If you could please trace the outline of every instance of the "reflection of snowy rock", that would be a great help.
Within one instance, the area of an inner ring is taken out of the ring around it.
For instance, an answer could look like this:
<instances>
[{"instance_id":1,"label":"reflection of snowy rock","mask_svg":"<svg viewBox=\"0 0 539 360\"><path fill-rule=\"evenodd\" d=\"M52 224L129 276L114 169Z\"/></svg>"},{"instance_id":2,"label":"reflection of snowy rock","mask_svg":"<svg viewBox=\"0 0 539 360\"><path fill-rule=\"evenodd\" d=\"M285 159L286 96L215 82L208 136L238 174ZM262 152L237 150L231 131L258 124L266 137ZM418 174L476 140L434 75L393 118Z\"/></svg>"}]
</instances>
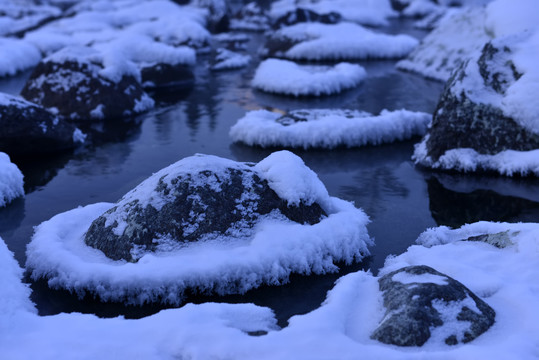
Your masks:
<instances>
[{"instance_id":1,"label":"reflection of snowy rock","mask_svg":"<svg viewBox=\"0 0 539 360\"><path fill-rule=\"evenodd\" d=\"M485 29L485 8L470 8L472 9L453 10L444 17L436 28L421 41L420 45L411 52L406 59L401 60L397 65L399 69L417 72L427 77L445 81L449 78L453 70L459 67L460 64L474 54L474 52L480 50L490 38Z\"/></svg>"},{"instance_id":2,"label":"reflection of snowy rock","mask_svg":"<svg viewBox=\"0 0 539 360\"><path fill-rule=\"evenodd\" d=\"M434 115L431 128L422 143L416 148L415 157L417 162L430 167L468 171L480 169L493 170L509 175L519 173L525 174L529 172L539 174L539 160L534 155L539 147L539 122L537 118L539 107L535 94L539 91L538 72L532 59L536 59L535 51L539 45L539 34L534 35L525 34L499 38L486 44L481 53L467 62L455 73L447 84Z\"/></svg>"},{"instance_id":3,"label":"reflection of snowy rock","mask_svg":"<svg viewBox=\"0 0 539 360\"><path fill-rule=\"evenodd\" d=\"M323 273L336 270L335 262L360 260L368 253L367 245L371 243L366 230L367 216L350 203L331 197L316 175L296 156L288 152L277 152L255 165L240 163L211 156L201 155L185 159L158 172L127 194L116 204L100 203L60 214L39 226L28 249L28 266L33 269L33 278L46 277L53 287L63 287L80 292L91 291L105 300L124 300L137 303L155 301L178 303L187 288L205 292L230 293L247 291L264 283L277 284L287 280L290 273ZM133 263L112 259L139 260ZM101 249L107 254L90 247L86 243Z\"/></svg>"},{"instance_id":4,"label":"reflection of snowy rock","mask_svg":"<svg viewBox=\"0 0 539 360\"><path fill-rule=\"evenodd\" d=\"M300 8L296 8L296 9L287 13L275 20L272 26L273 28L278 29L282 27L294 25L299 23L310 22L318 22L328 24L333 24L338 23L341 19L341 15L335 12L331 12L327 14L319 14L311 10L307 9Z\"/></svg>"},{"instance_id":5,"label":"reflection of snowy rock","mask_svg":"<svg viewBox=\"0 0 539 360\"><path fill-rule=\"evenodd\" d=\"M39 154L57 152L75 147L78 144L84 141L85 136L77 129L72 125L68 123L35 104L25 101L24 99L0 93L0 121L2 126L0 128L0 149L11 154Z\"/></svg>"},{"instance_id":6,"label":"reflection of snowy rock","mask_svg":"<svg viewBox=\"0 0 539 360\"><path fill-rule=\"evenodd\" d=\"M17 197L24 196L23 183L23 176L17 166L11 162L9 156L1 151L0 154L0 207L5 205Z\"/></svg>"},{"instance_id":7,"label":"reflection of snowy rock","mask_svg":"<svg viewBox=\"0 0 539 360\"><path fill-rule=\"evenodd\" d=\"M137 79L138 71L132 64L122 61L109 67L104 66L105 60L101 54L93 49L82 47L68 47L44 59L36 68L21 93L23 97L42 106L55 109L60 115L73 120L82 120L118 118L132 115L146 111L153 106L153 101L142 89Z\"/></svg>"},{"instance_id":8,"label":"reflection of snowy rock","mask_svg":"<svg viewBox=\"0 0 539 360\"><path fill-rule=\"evenodd\" d=\"M324 24L323 23L301 23L291 26L282 28L272 34L261 51L263 55L269 57L277 57L298 60L314 60L318 61L331 60L382 58L399 58L407 55L417 46L418 42L415 38L407 35L390 35L375 32L353 23Z\"/></svg>"},{"instance_id":9,"label":"reflection of snowy rock","mask_svg":"<svg viewBox=\"0 0 539 360\"><path fill-rule=\"evenodd\" d=\"M218 48L214 59L214 63L211 68L213 70L223 70L236 69L244 67L248 65L251 60L251 56L238 53L222 48Z\"/></svg>"},{"instance_id":10,"label":"reflection of snowy rock","mask_svg":"<svg viewBox=\"0 0 539 360\"><path fill-rule=\"evenodd\" d=\"M380 325L372 334L372 338L384 343L402 346L421 346L428 341L432 333L439 332L435 336L449 345L454 345L471 341L490 328L494 322L495 314L494 310L459 282L427 266L410 266L387 274L379 279L380 289L383 293L384 303L386 314Z\"/></svg>"},{"instance_id":11,"label":"reflection of snowy rock","mask_svg":"<svg viewBox=\"0 0 539 360\"><path fill-rule=\"evenodd\" d=\"M114 259L137 260L146 253L180 247L184 243L222 236L241 237L251 232L251 228L265 216L278 218L283 216L294 222L313 224L318 223L325 214L320 205L310 200L289 204L272 190L262 172L249 165L227 162L217 158L199 156L185 160L162 170L145 181L125 196L111 209L94 221L85 236L85 243L104 252L108 257Z\"/></svg>"},{"instance_id":12,"label":"reflection of snowy rock","mask_svg":"<svg viewBox=\"0 0 539 360\"><path fill-rule=\"evenodd\" d=\"M423 135L426 131L431 118L429 114L403 110L395 111L384 111L377 116L364 112L348 110L320 110L295 110L284 115L263 110L249 112L231 128L230 135L234 141L240 141L252 146L270 147L275 146L301 148L334 148L340 146L352 147L368 145L374 145L407 139L415 135Z\"/></svg>"},{"instance_id":13,"label":"reflection of snowy rock","mask_svg":"<svg viewBox=\"0 0 539 360\"><path fill-rule=\"evenodd\" d=\"M252 82L252 86L263 91L296 96L304 96L309 95L314 96L329 95L339 93L346 89L357 86L366 76L364 68L359 65L347 63L342 63L332 66L303 66L287 60L267 59L261 63L257 69Z\"/></svg>"}]
</instances>

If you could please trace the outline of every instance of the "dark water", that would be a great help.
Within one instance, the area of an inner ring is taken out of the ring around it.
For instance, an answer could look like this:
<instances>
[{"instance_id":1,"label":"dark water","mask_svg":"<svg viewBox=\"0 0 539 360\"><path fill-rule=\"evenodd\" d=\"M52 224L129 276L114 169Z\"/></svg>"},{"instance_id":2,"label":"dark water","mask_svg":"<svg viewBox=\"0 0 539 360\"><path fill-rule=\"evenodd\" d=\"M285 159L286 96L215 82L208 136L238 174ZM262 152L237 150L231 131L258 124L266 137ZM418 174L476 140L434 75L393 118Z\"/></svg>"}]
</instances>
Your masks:
<instances>
[{"instance_id":1,"label":"dark water","mask_svg":"<svg viewBox=\"0 0 539 360\"><path fill-rule=\"evenodd\" d=\"M228 136L229 129L246 111L265 107L286 110L305 108L345 108L365 110L376 113L383 109L401 109L432 112L443 85L413 74L396 71L393 61L360 62L370 75L362 85L341 95L319 98L291 98L265 94L251 89L250 81L259 60L255 56L250 68L213 74L207 70L210 55L201 55L196 68L197 83L193 89L160 97L160 103L155 110L135 120L108 125L101 140L73 153L46 159L14 159L25 175L26 197L0 209L0 234L22 266L25 261L25 249L35 226L57 214L81 206L102 201L113 202L153 173L184 157L199 153L212 154L240 161L259 161L276 149L260 149L232 143ZM438 225L460 226L465 223L481 220L502 221L539 221L539 184L529 179L509 179L497 177L433 173L415 168L410 160L415 140L376 147L327 151L294 151L317 173L332 195L355 202L356 206L363 208L372 220L368 228L376 243L371 249L372 255L360 264L342 267L340 273L309 277L293 275L287 285L260 288L241 295L218 297L190 296L187 301L253 302L274 309L281 325L285 325L290 316L307 312L319 306L337 278L351 271L370 269L376 273L388 255L403 253L426 228ZM151 314L161 309L157 306L127 307L120 304L104 304L92 298L80 299L64 291L49 290L45 281L32 282L33 299L42 315L76 311L108 316L123 315L136 318ZM28 73L14 78L0 81L0 91L18 93ZM253 34L247 49L254 55L264 38L259 34ZM419 35L406 22L391 25L390 32L400 29Z\"/></svg>"}]
</instances>

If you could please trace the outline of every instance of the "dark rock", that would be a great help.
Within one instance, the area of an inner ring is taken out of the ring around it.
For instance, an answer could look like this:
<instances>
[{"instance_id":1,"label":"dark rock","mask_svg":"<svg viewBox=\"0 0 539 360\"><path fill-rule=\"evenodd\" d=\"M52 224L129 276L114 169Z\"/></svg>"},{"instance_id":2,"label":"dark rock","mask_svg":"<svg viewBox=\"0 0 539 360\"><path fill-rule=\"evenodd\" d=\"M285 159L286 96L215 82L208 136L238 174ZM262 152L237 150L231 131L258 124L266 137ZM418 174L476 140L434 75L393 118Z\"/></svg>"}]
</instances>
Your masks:
<instances>
[{"instance_id":1,"label":"dark rock","mask_svg":"<svg viewBox=\"0 0 539 360\"><path fill-rule=\"evenodd\" d=\"M285 217L295 222L313 224L318 222L325 213L317 203L308 205L300 202L298 206L290 206L274 192L251 165L238 163L224 165L218 162L194 169L188 165L185 169L180 162L162 170L145 181L132 191L124 196L115 206L94 221L85 235L85 243L104 252L107 257L116 260L123 259L136 262L145 252L166 251L180 247L185 243L224 236L239 237L248 235L261 216L269 214ZM192 161L204 161L209 157L197 156Z\"/></svg>"},{"instance_id":2,"label":"dark rock","mask_svg":"<svg viewBox=\"0 0 539 360\"><path fill-rule=\"evenodd\" d=\"M431 332L440 330L446 344L451 345L470 342L490 328L495 323L495 313L492 308L459 282L427 266L409 266L390 273L379 279L379 287L383 294L384 304L386 311L384 319L370 337L383 343L401 346L422 346L431 336ZM461 310L456 313L457 306Z\"/></svg>"},{"instance_id":3,"label":"dark rock","mask_svg":"<svg viewBox=\"0 0 539 360\"><path fill-rule=\"evenodd\" d=\"M191 4L207 9L209 13L207 21L207 29L212 33L220 33L225 32L229 30L231 13L226 1L227 0L192 0Z\"/></svg>"},{"instance_id":4,"label":"dark rock","mask_svg":"<svg viewBox=\"0 0 539 360\"><path fill-rule=\"evenodd\" d=\"M195 78L192 70L188 66L181 64L174 65L164 64L154 64L156 65L143 67L141 70L141 74L142 84L144 88L154 89L171 88L185 88L192 87L194 84Z\"/></svg>"},{"instance_id":5,"label":"dark rock","mask_svg":"<svg viewBox=\"0 0 539 360\"><path fill-rule=\"evenodd\" d=\"M68 119L81 122L88 121L120 118L134 115L144 111L153 106L153 101L143 90L136 78L132 75L123 75L116 82L104 77L98 73L105 67L99 62L94 60L93 56L97 56L92 49L85 48L65 48L61 52L54 54L40 62L35 69L21 92L22 96L28 100L47 108L53 108L62 116ZM70 56L70 51L74 52Z\"/></svg>"},{"instance_id":6,"label":"dark rock","mask_svg":"<svg viewBox=\"0 0 539 360\"><path fill-rule=\"evenodd\" d=\"M505 150L527 151L539 148L539 136L519 124L516 120L505 115L502 109L488 103L477 100L479 96L474 89L468 89L464 84L467 79L473 76L479 76L483 83L478 85L483 93L489 91L496 96L503 98L508 87L518 81L523 74L518 73L511 59L512 50L501 41L490 42L485 45L479 58L466 61L453 74L446 85L433 116L432 126L428 134L428 139L426 143L428 154L435 162L448 150L459 148L471 148L481 154L495 154ZM470 66L472 61L476 62L478 66ZM476 68L480 69L478 74L474 73Z\"/></svg>"},{"instance_id":7,"label":"dark rock","mask_svg":"<svg viewBox=\"0 0 539 360\"><path fill-rule=\"evenodd\" d=\"M275 30L285 26L289 26L294 25L299 23L310 22L318 22L326 24L334 24L340 22L342 18L341 14L335 12L331 12L327 14L319 14L311 10L301 8L297 8L293 11L291 11L282 16L275 21L272 26Z\"/></svg>"},{"instance_id":8,"label":"dark rock","mask_svg":"<svg viewBox=\"0 0 539 360\"><path fill-rule=\"evenodd\" d=\"M260 55L264 57L283 57L286 52L294 46L298 44L303 41L296 39L292 39L282 35L283 34L275 34L268 38L264 46L261 50Z\"/></svg>"},{"instance_id":9,"label":"dark rock","mask_svg":"<svg viewBox=\"0 0 539 360\"><path fill-rule=\"evenodd\" d=\"M12 155L25 155L51 153L64 151L75 147L84 141L84 135L74 125L67 123L44 109L20 98L0 93L0 151L8 153Z\"/></svg>"}]
</instances>

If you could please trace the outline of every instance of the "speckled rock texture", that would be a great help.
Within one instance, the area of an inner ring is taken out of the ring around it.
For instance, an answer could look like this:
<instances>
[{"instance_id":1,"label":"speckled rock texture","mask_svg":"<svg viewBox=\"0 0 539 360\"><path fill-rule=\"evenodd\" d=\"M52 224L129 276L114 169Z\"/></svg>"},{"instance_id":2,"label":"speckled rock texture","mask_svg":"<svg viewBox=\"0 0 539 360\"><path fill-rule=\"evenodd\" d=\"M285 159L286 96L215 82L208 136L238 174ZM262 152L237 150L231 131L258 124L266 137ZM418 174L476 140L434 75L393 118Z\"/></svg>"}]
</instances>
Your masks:
<instances>
[{"instance_id":1,"label":"speckled rock texture","mask_svg":"<svg viewBox=\"0 0 539 360\"><path fill-rule=\"evenodd\" d=\"M387 274L379 279L379 287L383 294L384 305L386 313L384 318L372 334L371 338L387 344L402 346L423 346L427 341L442 342L451 345L470 342L489 329L495 323L495 312L489 305L479 298L461 283L427 266L409 266Z\"/></svg>"},{"instance_id":2,"label":"speckled rock texture","mask_svg":"<svg viewBox=\"0 0 539 360\"><path fill-rule=\"evenodd\" d=\"M301 203L297 206L290 206L269 187L267 181L260 178L252 166L238 162L238 166L215 170L211 168L165 175L154 181L150 178L126 195L112 208L94 221L85 235L85 243L104 252L107 257L116 260L136 261L147 252L175 250L185 243L218 238L240 238L249 235L254 225L265 215L280 218L287 218L292 221L311 224L319 222L325 213L317 203L308 205Z\"/></svg>"}]
</instances>

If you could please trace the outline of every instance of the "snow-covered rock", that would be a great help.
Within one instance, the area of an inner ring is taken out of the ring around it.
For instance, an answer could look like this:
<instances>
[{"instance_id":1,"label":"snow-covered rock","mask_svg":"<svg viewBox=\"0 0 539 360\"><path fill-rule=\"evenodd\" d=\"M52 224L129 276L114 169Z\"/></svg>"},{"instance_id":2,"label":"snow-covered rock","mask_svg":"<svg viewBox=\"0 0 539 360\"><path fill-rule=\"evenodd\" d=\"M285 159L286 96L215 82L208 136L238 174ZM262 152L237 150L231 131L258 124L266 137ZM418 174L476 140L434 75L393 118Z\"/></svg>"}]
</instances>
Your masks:
<instances>
[{"instance_id":1,"label":"snow-covered rock","mask_svg":"<svg viewBox=\"0 0 539 360\"><path fill-rule=\"evenodd\" d=\"M0 52L2 55L0 58L0 77L11 76L19 72L33 67L38 64L41 59L41 53L35 46L19 39L11 38L0 38Z\"/></svg>"},{"instance_id":2,"label":"snow-covered rock","mask_svg":"<svg viewBox=\"0 0 539 360\"><path fill-rule=\"evenodd\" d=\"M370 337L383 343L401 346L421 346L425 344L434 332L444 332L445 339L437 338L448 345L453 345L470 342L490 328L495 321L495 311L486 303L475 295L461 283L427 266L410 266L388 273L378 280L383 296L386 313L380 324Z\"/></svg>"},{"instance_id":3,"label":"snow-covered rock","mask_svg":"<svg viewBox=\"0 0 539 360\"><path fill-rule=\"evenodd\" d=\"M282 28L272 34L261 51L262 55L269 57L276 57L297 60L312 60L319 61L330 60L363 59L400 58L409 54L420 43L414 38L407 35L391 35L375 32L353 23L343 22L336 24L327 24L308 22Z\"/></svg>"},{"instance_id":4,"label":"snow-covered rock","mask_svg":"<svg viewBox=\"0 0 539 360\"><path fill-rule=\"evenodd\" d=\"M339 22L342 17L339 13L333 12L326 14L319 14L311 10L307 9L299 8L296 9L288 12L275 20L272 25L273 29L278 29L287 26L291 26L299 23L308 22L318 22L328 24L334 24Z\"/></svg>"},{"instance_id":5,"label":"snow-covered rock","mask_svg":"<svg viewBox=\"0 0 539 360\"><path fill-rule=\"evenodd\" d=\"M332 66L299 65L291 61L275 59L268 59L260 63L256 71L252 82L252 86L263 91L288 95L299 96L318 96L335 94L356 86L366 77L366 71L360 65L347 63L342 63Z\"/></svg>"},{"instance_id":6,"label":"snow-covered rock","mask_svg":"<svg viewBox=\"0 0 539 360\"><path fill-rule=\"evenodd\" d=\"M25 0L3 0L1 5L0 22L0 36L19 36L28 30L38 26L43 23L53 20L62 14L61 8L47 4L37 4L33 1Z\"/></svg>"},{"instance_id":7,"label":"snow-covered rock","mask_svg":"<svg viewBox=\"0 0 539 360\"><path fill-rule=\"evenodd\" d=\"M239 163L211 156L197 156L185 159L155 174L122 198L117 204L101 203L72 210L54 217L38 226L28 249L27 267L31 269L33 278L46 277L51 287L62 287L82 293L89 291L98 295L104 300L124 300L134 303L155 301L179 303L186 288L204 292L241 293L265 283L278 284L287 280L290 273L323 273L336 270L335 262L361 260L368 252L367 245L371 244L365 225L368 221L366 215L350 203L331 197L316 175L296 156L288 152L276 152L255 165ZM135 264L105 256L138 260ZM100 243L105 253L87 245ZM152 235L148 237L144 229L149 230Z\"/></svg>"},{"instance_id":8,"label":"snow-covered rock","mask_svg":"<svg viewBox=\"0 0 539 360\"><path fill-rule=\"evenodd\" d=\"M485 8L467 8L449 11L440 21L437 27L422 40L419 46L412 51L406 58L397 63L397 68L404 70L416 72L430 78L444 81L448 80L452 72L477 51L479 51L491 37L485 30Z\"/></svg>"},{"instance_id":9,"label":"snow-covered rock","mask_svg":"<svg viewBox=\"0 0 539 360\"><path fill-rule=\"evenodd\" d=\"M154 105L153 101L141 88L138 70L130 63L121 58L116 62L110 63L111 58L103 57L102 53L87 47L67 47L46 58L37 66L21 92L22 96L28 100L47 108L54 109L65 118L84 121L117 118L133 115L146 111Z\"/></svg>"},{"instance_id":10,"label":"snow-covered rock","mask_svg":"<svg viewBox=\"0 0 539 360\"><path fill-rule=\"evenodd\" d=\"M61 119L42 108L21 98L2 93L0 93L0 122L2 126L0 128L0 150L5 151L11 154L40 154L58 152L73 148L85 141L85 135L73 125Z\"/></svg>"},{"instance_id":11,"label":"snow-covered rock","mask_svg":"<svg viewBox=\"0 0 539 360\"><path fill-rule=\"evenodd\" d=\"M212 70L223 70L236 69L241 68L246 66L250 63L251 59L251 55L246 55L222 48L217 48L215 57L213 65L211 67Z\"/></svg>"},{"instance_id":12,"label":"snow-covered rock","mask_svg":"<svg viewBox=\"0 0 539 360\"><path fill-rule=\"evenodd\" d=\"M290 0L281 0L272 2L270 13L271 17L275 19L279 18L289 12L294 11L298 8L307 9L320 14L339 13L345 20L369 26L380 26L387 25L389 18L397 16L397 13L391 8L391 4L389 0Z\"/></svg>"},{"instance_id":13,"label":"snow-covered rock","mask_svg":"<svg viewBox=\"0 0 539 360\"><path fill-rule=\"evenodd\" d=\"M257 31L264 31L269 29L271 27L269 26L270 20L268 14L255 2L250 2L241 8L233 17L230 22L230 30Z\"/></svg>"},{"instance_id":14,"label":"snow-covered rock","mask_svg":"<svg viewBox=\"0 0 539 360\"><path fill-rule=\"evenodd\" d=\"M16 198L24 196L23 181L23 175L16 165L12 163L8 155L0 151L0 207L4 206ZM0 295L0 303L5 300Z\"/></svg>"},{"instance_id":15,"label":"snow-covered rock","mask_svg":"<svg viewBox=\"0 0 539 360\"><path fill-rule=\"evenodd\" d=\"M283 115L279 113L262 110L249 112L232 127L229 134L234 141L240 141L251 146L255 145L265 147L320 148L334 148L340 146L352 147L368 145L374 145L408 139L413 136L424 135L431 120L431 114L403 110L393 111L384 110L377 116L365 112L348 110L331 109L312 109L310 110L294 110Z\"/></svg>"},{"instance_id":16,"label":"snow-covered rock","mask_svg":"<svg viewBox=\"0 0 539 360\"><path fill-rule=\"evenodd\" d=\"M454 169L462 171L491 170L510 176L515 173L539 175L539 162L536 155L539 150L539 102L535 96L539 89L539 73L534 61L538 58L539 34L522 33L498 38L486 44L481 52L464 64L452 77L446 86L433 117L432 125L422 143L417 146L414 156L417 162L426 166L443 169Z\"/></svg>"}]
</instances>

